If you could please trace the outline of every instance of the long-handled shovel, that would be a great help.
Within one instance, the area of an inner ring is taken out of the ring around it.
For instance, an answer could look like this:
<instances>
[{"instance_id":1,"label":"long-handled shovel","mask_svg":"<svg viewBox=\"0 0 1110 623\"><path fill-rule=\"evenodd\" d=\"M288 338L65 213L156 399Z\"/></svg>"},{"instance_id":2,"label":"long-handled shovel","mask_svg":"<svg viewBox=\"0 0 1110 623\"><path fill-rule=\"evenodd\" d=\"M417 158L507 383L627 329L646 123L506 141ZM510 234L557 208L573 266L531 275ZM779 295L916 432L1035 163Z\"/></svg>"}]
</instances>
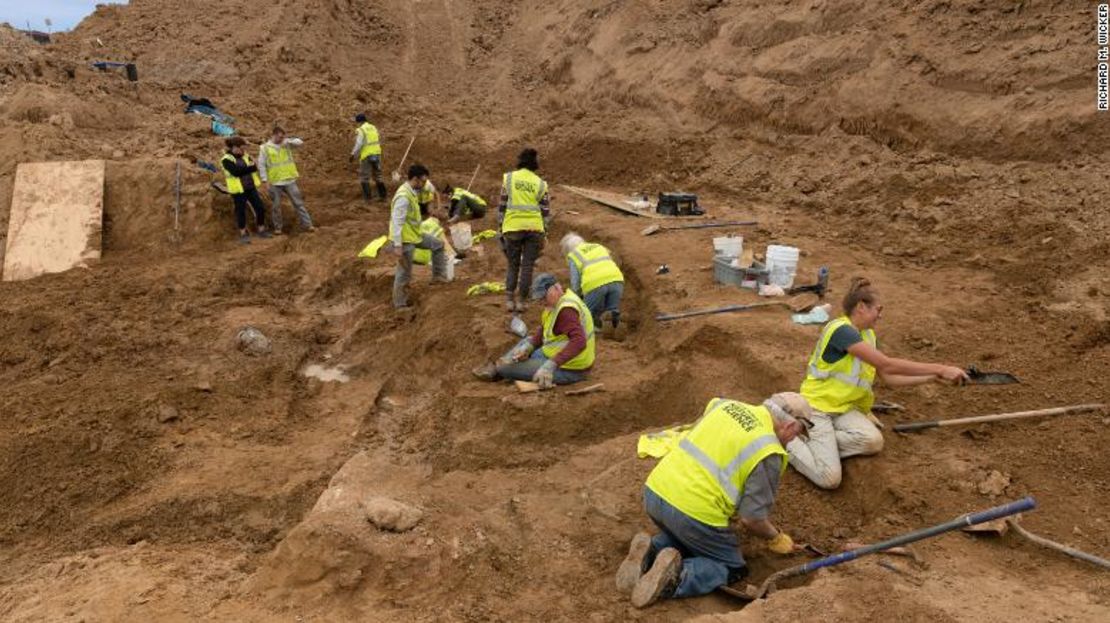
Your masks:
<instances>
[{"instance_id":1,"label":"long-handled shovel","mask_svg":"<svg viewBox=\"0 0 1110 623\"><path fill-rule=\"evenodd\" d=\"M1008 518L983 523L978 525L962 528L966 532L977 534L985 533L1002 537L1011 528L1019 535L1036 544L1065 554L1074 558L1088 562L1106 569L1110 569L1110 561L1050 540L1030 532L1022 527L1018 521L1019 517L1006 517Z\"/></svg>"},{"instance_id":2,"label":"long-handled shovel","mask_svg":"<svg viewBox=\"0 0 1110 623\"><path fill-rule=\"evenodd\" d=\"M757 221L730 221L728 222L704 223L684 225L667 226L665 225L651 225L641 231L642 236L650 236L661 231L668 231L692 229L699 229L738 226L749 226L758 225Z\"/></svg>"},{"instance_id":3,"label":"long-handled shovel","mask_svg":"<svg viewBox=\"0 0 1110 623\"><path fill-rule=\"evenodd\" d=\"M817 296L811 293L805 293L786 300L727 306L722 307L666 314L656 314L656 321L667 321L697 316L750 310L765 307L786 306L796 313L806 312L813 308L819 300Z\"/></svg>"},{"instance_id":4,"label":"long-handled shovel","mask_svg":"<svg viewBox=\"0 0 1110 623\"><path fill-rule=\"evenodd\" d=\"M480 169L480 162L476 167L476 168L466 187L466 190L469 191Z\"/></svg>"},{"instance_id":5,"label":"long-handled shovel","mask_svg":"<svg viewBox=\"0 0 1110 623\"><path fill-rule=\"evenodd\" d=\"M1106 404L1096 403L1037 410L941 420L895 424L893 430L897 432L913 432L936 427L952 426L1038 417L1096 412L1106 410Z\"/></svg>"},{"instance_id":6,"label":"long-handled shovel","mask_svg":"<svg viewBox=\"0 0 1110 623\"><path fill-rule=\"evenodd\" d=\"M411 139L398 166L391 175L393 182L397 183L401 181L402 175L401 171L413 144L415 140L415 134Z\"/></svg>"},{"instance_id":7,"label":"long-handled shovel","mask_svg":"<svg viewBox=\"0 0 1110 623\"><path fill-rule=\"evenodd\" d=\"M762 598L774 589L777 583L786 579L807 574L821 568L833 566L865 556L939 535L957 529L998 519L1033 509L1037 505L1031 496L1022 499L975 513L962 516L947 522L901 535L897 537L849 551L836 554L777 572L768 577L759 587L749 586L744 591L722 586L722 592L748 601Z\"/></svg>"}]
</instances>

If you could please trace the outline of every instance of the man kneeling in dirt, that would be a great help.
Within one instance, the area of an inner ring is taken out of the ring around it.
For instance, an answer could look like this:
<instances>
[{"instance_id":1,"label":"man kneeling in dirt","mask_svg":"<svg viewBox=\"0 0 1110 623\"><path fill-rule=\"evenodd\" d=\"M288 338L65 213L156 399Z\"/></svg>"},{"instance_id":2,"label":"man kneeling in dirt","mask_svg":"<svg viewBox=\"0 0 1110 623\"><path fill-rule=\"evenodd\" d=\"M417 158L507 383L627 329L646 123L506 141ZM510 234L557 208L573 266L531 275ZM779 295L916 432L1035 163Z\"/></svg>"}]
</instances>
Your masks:
<instances>
[{"instance_id":1,"label":"man kneeling in dirt","mask_svg":"<svg viewBox=\"0 0 1110 623\"><path fill-rule=\"evenodd\" d=\"M798 436L805 437L810 407L799 394L780 392L758 406L718 397L710 401L698 422L650 473L643 491L645 510L661 532L652 537L642 531L632 539L629 552L616 573L617 590L630 595L634 606L642 608L664 598L701 596L745 577L748 571L735 533L728 527L732 515L738 514L747 531L767 540L770 551L785 555L800 549L785 532L780 531L769 520L779 483L788 461L784 446Z\"/></svg>"},{"instance_id":2,"label":"man kneeling in dirt","mask_svg":"<svg viewBox=\"0 0 1110 623\"><path fill-rule=\"evenodd\" d=\"M532 337L523 339L495 363L489 362L473 371L478 378L491 381L501 379L533 381L543 389L580 382L585 379L595 359L595 340L593 319L584 302L573 292L564 290L552 273L542 273L534 279L530 293L532 300L544 299L545 308L541 315L542 322Z\"/></svg>"}]
</instances>

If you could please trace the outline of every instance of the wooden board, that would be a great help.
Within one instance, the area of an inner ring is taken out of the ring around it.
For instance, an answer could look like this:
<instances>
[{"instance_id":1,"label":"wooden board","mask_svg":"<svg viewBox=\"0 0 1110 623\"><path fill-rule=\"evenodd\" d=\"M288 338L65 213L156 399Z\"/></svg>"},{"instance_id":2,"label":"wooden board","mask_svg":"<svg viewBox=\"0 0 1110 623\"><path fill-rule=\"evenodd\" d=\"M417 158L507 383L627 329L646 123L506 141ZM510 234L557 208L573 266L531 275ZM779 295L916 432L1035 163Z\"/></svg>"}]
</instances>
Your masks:
<instances>
[{"instance_id":1,"label":"wooden board","mask_svg":"<svg viewBox=\"0 0 1110 623\"><path fill-rule=\"evenodd\" d=\"M11 205L2 280L8 281L25 280L44 274L62 272L78 266L83 267L100 258L101 252L105 178L105 164L103 160L23 163L17 167Z\"/></svg>"},{"instance_id":2,"label":"wooden board","mask_svg":"<svg viewBox=\"0 0 1110 623\"><path fill-rule=\"evenodd\" d=\"M560 187L574 194L628 214L647 218L669 220L681 220L704 219L706 215L692 216L669 216L660 214L655 211L656 201L648 198L649 207L645 209L637 209L634 205L634 201L630 195L590 189L566 185L560 185Z\"/></svg>"}]
</instances>

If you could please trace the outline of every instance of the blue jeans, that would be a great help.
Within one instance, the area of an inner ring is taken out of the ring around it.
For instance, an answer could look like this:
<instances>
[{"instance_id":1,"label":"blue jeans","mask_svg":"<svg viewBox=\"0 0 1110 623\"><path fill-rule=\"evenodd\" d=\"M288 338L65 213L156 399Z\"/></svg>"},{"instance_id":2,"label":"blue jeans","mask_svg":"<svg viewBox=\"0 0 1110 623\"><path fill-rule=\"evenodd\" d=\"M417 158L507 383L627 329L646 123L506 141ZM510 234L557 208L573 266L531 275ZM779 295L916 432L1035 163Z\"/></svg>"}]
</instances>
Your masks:
<instances>
[{"instance_id":1,"label":"blue jeans","mask_svg":"<svg viewBox=\"0 0 1110 623\"><path fill-rule=\"evenodd\" d=\"M664 500L649 488L644 486L644 509L662 532L652 537L648 560L649 565L653 563L656 555L664 548L672 547L678 550L682 556L682 568L678 585L672 597L679 598L704 595L747 576L748 569L740 551L736 534L731 529L710 526L688 516Z\"/></svg>"},{"instance_id":2,"label":"blue jeans","mask_svg":"<svg viewBox=\"0 0 1110 623\"><path fill-rule=\"evenodd\" d=\"M583 300L592 315L596 328L600 329L601 315L607 311L612 312L612 319L614 328L619 325L620 303L623 292L623 282L612 282L598 287L585 294Z\"/></svg>"},{"instance_id":3,"label":"blue jeans","mask_svg":"<svg viewBox=\"0 0 1110 623\"><path fill-rule=\"evenodd\" d=\"M547 360L541 349L535 349L528 360L496 367L497 375L503 379L529 381ZM557 368L554 373L554 384L559 385L567 385L579 382L586 379L586 372L582 371Z\"/></svg>"}]
</instances>

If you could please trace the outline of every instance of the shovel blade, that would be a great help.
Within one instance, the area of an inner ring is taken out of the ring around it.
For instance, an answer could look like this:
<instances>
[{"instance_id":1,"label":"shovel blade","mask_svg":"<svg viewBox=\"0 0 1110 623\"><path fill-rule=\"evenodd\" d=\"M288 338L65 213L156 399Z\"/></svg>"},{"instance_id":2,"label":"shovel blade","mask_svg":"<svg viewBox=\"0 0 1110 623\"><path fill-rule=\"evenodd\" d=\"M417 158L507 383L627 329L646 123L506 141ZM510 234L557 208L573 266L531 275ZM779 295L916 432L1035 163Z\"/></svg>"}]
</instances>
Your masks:
<instances>
[{"instance_id":1,"label":"shovel blade","mask_svg":"<svg viewBox=\"0 0 1110 623\"><path fill-rule=\"evenodd\" d=\"M983 534L983 533L1002 536L1008 532L1009 526L1006 519L998 519L964 527L962 531L969 533Z\"/></svg>"},{"instance_id":2,"label":"shovel blade","mask_svg":"<svg viewBox=\"0 0 1110 623\"><path fill-rule=\"evenodd\" d=\"M1005 372L987 372L981 371L975 366L971 366L966 370L971 384L988 385L1014 384L1019 382L1016 376Z\"/></svg>"}]
</instances>

